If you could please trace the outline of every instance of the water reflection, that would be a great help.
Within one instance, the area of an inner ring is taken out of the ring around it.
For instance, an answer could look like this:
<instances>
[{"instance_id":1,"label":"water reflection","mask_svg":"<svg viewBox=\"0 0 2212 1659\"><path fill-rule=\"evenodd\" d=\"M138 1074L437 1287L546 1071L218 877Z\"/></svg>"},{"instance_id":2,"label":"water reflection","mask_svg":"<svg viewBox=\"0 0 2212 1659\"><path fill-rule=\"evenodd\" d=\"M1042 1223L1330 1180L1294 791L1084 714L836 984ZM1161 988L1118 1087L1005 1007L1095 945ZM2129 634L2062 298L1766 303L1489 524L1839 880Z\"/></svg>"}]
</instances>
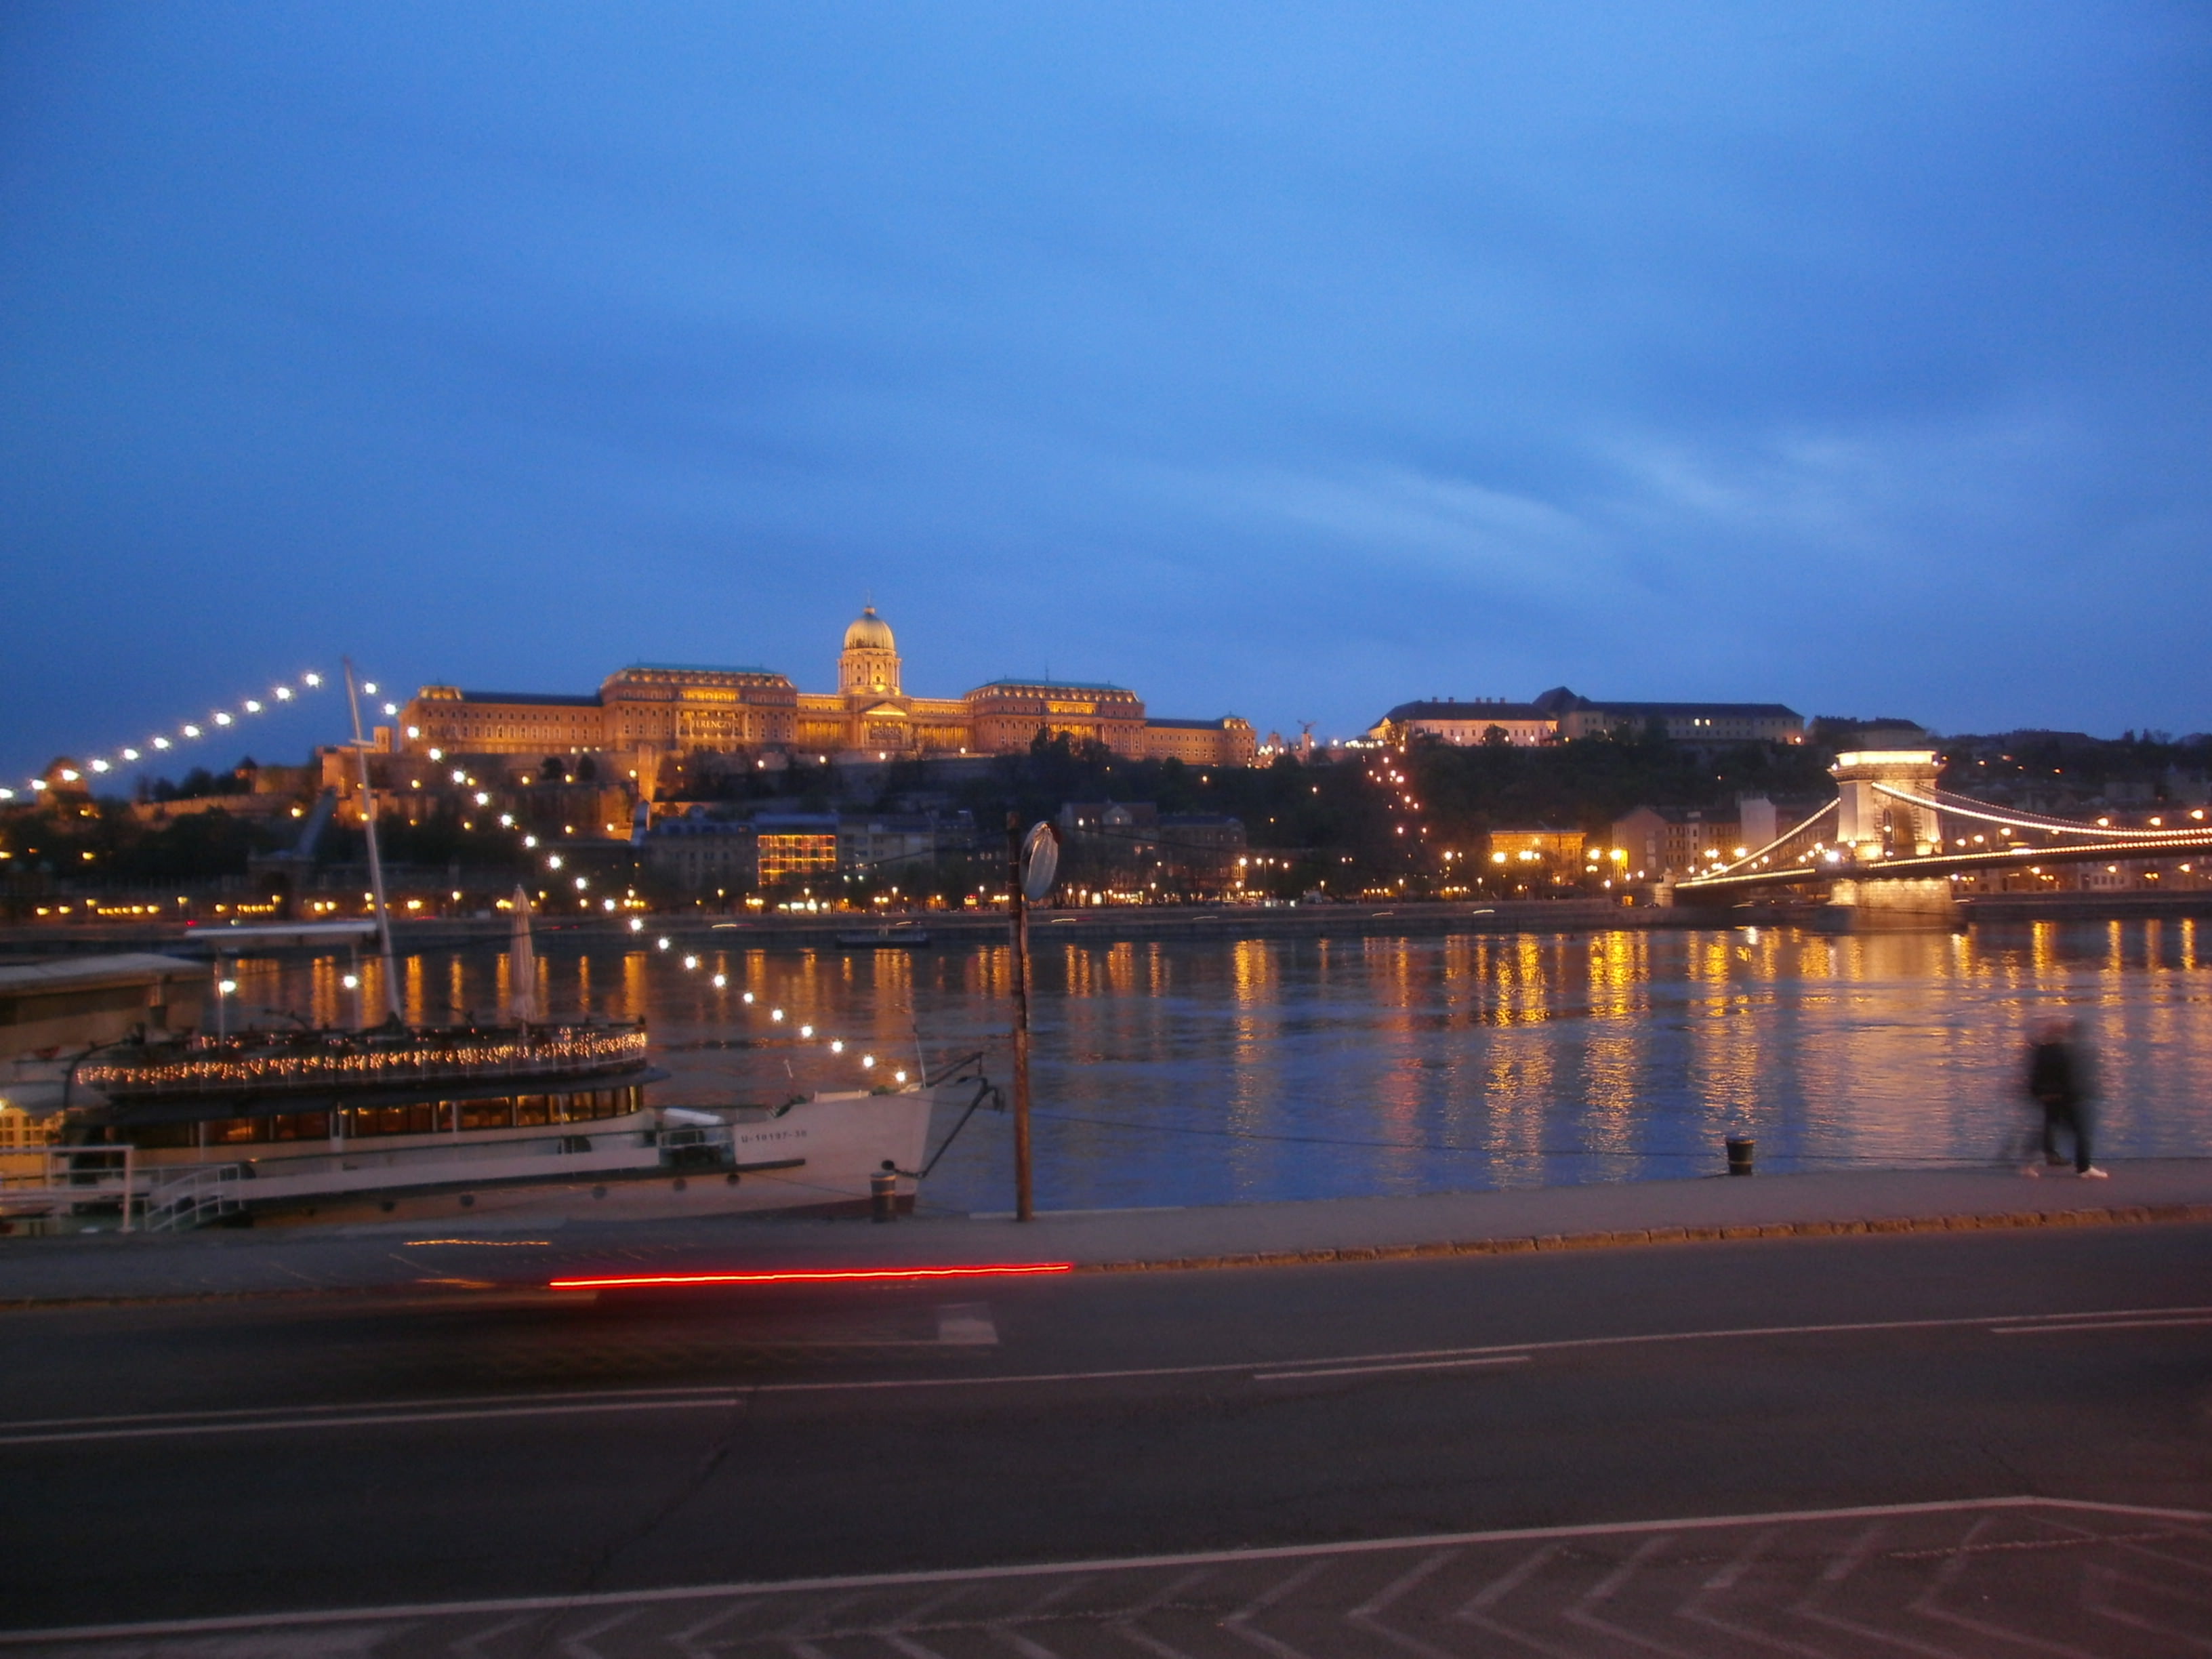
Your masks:
<instances>
[{"instance_id":1,"label":"water reflection","mask_svg":"<svg viewBox=\"0 0 2212 1659\"><path fill-rule=\"evenodd\" d=\"M1686 1176L1718 1170L1723 1135L1750 1133L1768 1170L1998 1159L2027 1118L2017 1081L2030 1012L2059 1006L2081 1018L2106 1079L2098 1145L2112 1157L2200 1152L2212 1134L2212 1108L2193 1086L2212 1050L2212 987L2194 920L1982 928L1972 933L1829 937L1771 930L1040 945L1036 954L1037 1194L1046 1208L1199 1203ZM797 1091L858 1085L860 1052L897 1064L986 1048L1003 1073L1011 955L1006 948L848 954L697 946L702 965L625 943L586 954L540 950L541 1006L651 1021L664 1103L779 1100ZM410 1018L501 1008L510 991L506 956L495 950L417 956L399 965ZM930 1201L951 1209L1004 1209L1012 1187L1005 1121L980 1119L931 1179ZM344 959L254 965L254 1002L336 1023L353 1017ZM848 1039L845 1056L793 1038L800 1023ZM360 965L372 1014L383 1000L371 961Z\"/></svg>"}]
</instances>

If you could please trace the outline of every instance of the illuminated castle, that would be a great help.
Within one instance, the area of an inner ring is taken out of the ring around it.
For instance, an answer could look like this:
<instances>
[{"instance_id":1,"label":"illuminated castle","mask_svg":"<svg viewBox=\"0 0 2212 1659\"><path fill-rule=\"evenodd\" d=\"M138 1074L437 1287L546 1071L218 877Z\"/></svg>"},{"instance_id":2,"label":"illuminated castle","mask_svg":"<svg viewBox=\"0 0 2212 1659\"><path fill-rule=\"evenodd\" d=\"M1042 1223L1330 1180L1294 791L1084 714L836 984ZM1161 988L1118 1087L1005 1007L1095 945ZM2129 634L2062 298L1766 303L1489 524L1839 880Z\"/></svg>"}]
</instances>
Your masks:
<instances>
[{"instance_id":1,"label":"illuminated castle","mask_svg":"<svg viewBox=\"0 0 2212 1659\"><path fill-rule=\"evenodd\" d=\"M1026 750L1039 732L1097 743L1132 758L1176 758L1198 765L1245 766L1253 763L1257 747L1252 725L1233 715L1211 720L1151 719L1138 695L1121 686L1040 679L997 679L954 700L909 696L902 687L902 664L892 630L871 605L846 629L836 692L801 692L786 675L766 669L641 663L615 672L594 695L570 696L465 690L445 685L424 686L400 713L394 748L413 754L561 756L605 752L627 757L641 775L651 775L641 763L682 752L783 752L848 760L994 754Z\"/></svg>"}]
</instances>

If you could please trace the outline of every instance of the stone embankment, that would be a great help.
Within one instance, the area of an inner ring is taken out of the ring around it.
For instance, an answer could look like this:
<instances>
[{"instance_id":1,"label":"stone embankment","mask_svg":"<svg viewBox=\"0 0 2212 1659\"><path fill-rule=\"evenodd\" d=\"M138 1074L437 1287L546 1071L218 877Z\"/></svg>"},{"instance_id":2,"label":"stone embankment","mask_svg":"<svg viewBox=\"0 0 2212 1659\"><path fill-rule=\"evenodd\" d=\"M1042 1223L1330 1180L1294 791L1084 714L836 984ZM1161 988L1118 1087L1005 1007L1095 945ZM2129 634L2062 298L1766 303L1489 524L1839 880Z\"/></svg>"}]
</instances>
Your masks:
<instances>
[{"instance_id":1,"label":"stone embankment","mask_svg":"<svg viewBox=\"0 0 2212 1659\"><path fill-rule=\"evenodd\" d=\"M1724 908L1671 908L1579 896L1567 899L1434 902L1128 907L1033 911L1033 940L1098 942L1340 937L1820 925L1817 904L1775 902ZM1005 939L1007 924L1003 910L907 913L880 918L853 914L722 915L702 912L650 915L642 936L617 917L540 918L536 925L541 945L597 948L665 936L688 948L843 949L837 937L887 922L921 929L934 945L989 945ZM1960 902L1963 922L2073 921L2212 915L2212 891L2193 893L2033 894L1969 896ZM207 952L220 930L100 925L0 927L0 960L99 951ZM503 916L398 921L394 940L403 952L504 943L512 924Z\"/></svg>"}]
</instances>

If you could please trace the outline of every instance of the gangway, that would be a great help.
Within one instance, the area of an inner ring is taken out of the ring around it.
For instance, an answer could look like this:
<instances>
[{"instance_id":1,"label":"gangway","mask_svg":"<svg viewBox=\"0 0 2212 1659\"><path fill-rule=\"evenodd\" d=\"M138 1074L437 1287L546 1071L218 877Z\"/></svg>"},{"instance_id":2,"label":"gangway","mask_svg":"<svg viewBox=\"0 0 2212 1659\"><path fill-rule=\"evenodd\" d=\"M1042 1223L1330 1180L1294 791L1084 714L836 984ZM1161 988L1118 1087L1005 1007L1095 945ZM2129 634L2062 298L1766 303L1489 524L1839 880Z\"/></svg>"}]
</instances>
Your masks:
<instances>
[{"instance_id":1,"label":"gangway","mask_svg":"<svg viewBox=\"0 0 2212 1659\"><path fill-rule=\"evenodd\" d=\"M178 1231L210 1224L242 1211L245 1206L238 1194L246 1172L240 1164L190 1165L168 1180L149 1182L142 1200L143 1225L147 1232Z\"/></svg>"}]
</instances>

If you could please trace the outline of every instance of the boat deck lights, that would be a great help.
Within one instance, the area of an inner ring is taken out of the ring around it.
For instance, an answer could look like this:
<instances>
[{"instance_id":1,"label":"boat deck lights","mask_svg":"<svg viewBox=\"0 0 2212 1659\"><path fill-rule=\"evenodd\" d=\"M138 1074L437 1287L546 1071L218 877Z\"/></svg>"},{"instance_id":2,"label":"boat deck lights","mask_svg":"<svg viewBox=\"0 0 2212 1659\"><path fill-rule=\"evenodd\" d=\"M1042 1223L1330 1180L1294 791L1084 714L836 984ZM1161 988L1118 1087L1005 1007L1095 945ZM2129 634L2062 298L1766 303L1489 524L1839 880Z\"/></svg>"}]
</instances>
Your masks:
<instances>
[{"instance_id":1,"label":"boat deck lights","mask_svg":"<svg viewBox=\"0 0 2212 1659\"><path fill-rule=\"evenodd\" d=\"M611 1275L552 1279L548 1289L563 1291L866 1281L926 1280L988 1276L1029 1276L1065 1273L1074 1270L1071 1261L921 1267Z\"/></svg>"}]
</instances>

